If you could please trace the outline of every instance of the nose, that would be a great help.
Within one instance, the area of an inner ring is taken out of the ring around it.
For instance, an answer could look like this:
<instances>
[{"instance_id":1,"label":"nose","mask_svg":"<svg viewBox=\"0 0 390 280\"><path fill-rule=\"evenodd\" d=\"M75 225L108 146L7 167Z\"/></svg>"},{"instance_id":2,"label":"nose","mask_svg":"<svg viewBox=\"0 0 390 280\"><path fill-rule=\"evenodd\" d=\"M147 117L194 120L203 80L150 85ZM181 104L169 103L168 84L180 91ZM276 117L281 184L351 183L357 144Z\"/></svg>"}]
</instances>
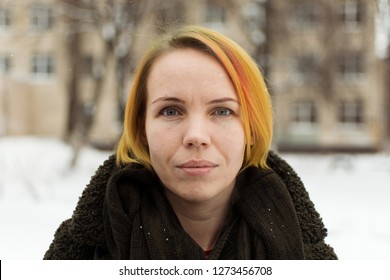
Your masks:
<instances>
[{"instance_id":1,"label":"nose","mask_svg":"<svg viewBox=\"0 0 390 280\"><path fill-rule=\"evenodd\" d=\"M210 144L210 135L208 131L208 129L207 122L203 120L200 118L196 118L189 120L185 125L185 132L183 138L183 144L188 148L194 147L198 148L203 147L208 147Z\"/></svg>"}]
</instances>

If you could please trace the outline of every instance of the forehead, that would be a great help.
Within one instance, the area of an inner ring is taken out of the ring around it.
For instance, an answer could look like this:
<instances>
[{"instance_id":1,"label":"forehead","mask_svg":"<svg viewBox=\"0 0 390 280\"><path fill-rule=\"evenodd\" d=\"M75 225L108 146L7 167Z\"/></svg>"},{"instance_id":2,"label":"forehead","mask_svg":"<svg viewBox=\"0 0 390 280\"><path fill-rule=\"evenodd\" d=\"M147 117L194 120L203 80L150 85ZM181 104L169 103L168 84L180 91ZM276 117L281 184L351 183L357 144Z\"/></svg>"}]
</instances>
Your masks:
<instances>
[{"instance_id":1,"label":"forehead","mask_svg":"<svg viewBox=\"0 0 390 280\"><path fill-rule=\"evenodd\" d=\"M157 57L151 67L151 74L154 72L160 71L159 75L169 72L176 72L181 73L184 69L186 73L196 72L190 70L199 67L204 67L206 71L209 68L220 71L224 69L222 65L210 54L206 53L206 52L191 48L183 48L181 49L174 49L164 53Z\"/></svg>"},{"instance_id":2,"label":"forehead","mask_svg":"<svg viewBox=\"0 0 390 280\"><path fill-rule=\"evenodd\" d=\"M224 68L217 59L210 55L198 50L186 48L187 49L177 49L166 53L157 58L153 64L150 71L147 84L148 93L154 95L156 92L164 94L164 90L181 91L185 92L199 90L216 91L234 91L230 78Z\"/></svg>"}]
</instances>

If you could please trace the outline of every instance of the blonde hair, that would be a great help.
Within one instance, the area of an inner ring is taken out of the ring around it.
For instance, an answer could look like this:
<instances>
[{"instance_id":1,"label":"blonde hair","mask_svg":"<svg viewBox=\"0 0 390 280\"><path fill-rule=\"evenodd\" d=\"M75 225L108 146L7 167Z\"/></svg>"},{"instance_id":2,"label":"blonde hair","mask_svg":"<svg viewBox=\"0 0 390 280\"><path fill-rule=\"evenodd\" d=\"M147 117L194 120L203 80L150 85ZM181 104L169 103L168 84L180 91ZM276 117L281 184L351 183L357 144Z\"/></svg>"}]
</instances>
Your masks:
<instances>
[{"instance_id":1,"label":"blonde hair","mask_svg":"<svg viewBox=\"0 0 390 280\"><path fill-rule=\"evenodd\" d=\"M185 26L172 33L163 35L145 54L138 66L134 80L126 106L123 132L117 148L116 157L118 165L136 162L152 170L152 166L148 149L145 139L144 125L145 121L147 86L147 81L152 66L156 59L163 54L176 49L191 48L206 53L213 57L224 67L234 86L241 106L241 116L243 124L246 142L245 155L242 170L250 166L260 167L266 169L268 168L266 161L272 140L273 129L271 100L262 75L257 65L249 55L237 44L221 34L207 28L196 26Z\"/></svg>"}]
</instances>

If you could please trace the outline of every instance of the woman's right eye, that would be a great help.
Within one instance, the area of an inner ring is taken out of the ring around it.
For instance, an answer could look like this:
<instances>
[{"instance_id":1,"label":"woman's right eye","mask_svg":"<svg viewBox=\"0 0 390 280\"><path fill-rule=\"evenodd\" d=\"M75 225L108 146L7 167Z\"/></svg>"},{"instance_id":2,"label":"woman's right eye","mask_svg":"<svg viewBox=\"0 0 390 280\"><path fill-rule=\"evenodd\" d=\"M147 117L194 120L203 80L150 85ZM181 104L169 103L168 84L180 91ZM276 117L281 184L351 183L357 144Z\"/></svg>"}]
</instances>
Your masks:
<instances>
[{"instance_id":1,"label":"woman's right eye","mask_svg":"<svg viewBox=\"0 0 390 280\"><path fill-rule=\"evenodd\" d=\"M173 117L179 115L179 113L177 109L173 108L166 108L162 110L161 109L160 114L166 117Z\"/></svg>"}]
</instances>

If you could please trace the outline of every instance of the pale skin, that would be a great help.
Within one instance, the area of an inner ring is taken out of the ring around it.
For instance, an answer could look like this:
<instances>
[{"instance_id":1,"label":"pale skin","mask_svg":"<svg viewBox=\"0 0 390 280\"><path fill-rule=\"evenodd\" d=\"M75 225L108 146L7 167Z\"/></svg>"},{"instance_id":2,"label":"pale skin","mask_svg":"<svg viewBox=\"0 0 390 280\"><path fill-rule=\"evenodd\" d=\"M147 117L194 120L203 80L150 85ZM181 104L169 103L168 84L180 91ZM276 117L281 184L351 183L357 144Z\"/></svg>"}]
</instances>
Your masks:
<instances>
[{"instance_id":1,"label":"pale skin","mask_svg":"<svg viewBox=\"0 0 390 280\"><path fill-rule=\"evenodd\" d=\"M166 195L183 228L202 249L206 251L213 248L226 221L228 215L236 177L242 166L244 156L245 144L244 128L240 116L241 108L234 88L224 68L213 58L199 51L191 49L182 49L168 52L157 59L154 63L148 79L145 125L145 134L152 164L164 187Z\"/></svg>"}]
</instances>

